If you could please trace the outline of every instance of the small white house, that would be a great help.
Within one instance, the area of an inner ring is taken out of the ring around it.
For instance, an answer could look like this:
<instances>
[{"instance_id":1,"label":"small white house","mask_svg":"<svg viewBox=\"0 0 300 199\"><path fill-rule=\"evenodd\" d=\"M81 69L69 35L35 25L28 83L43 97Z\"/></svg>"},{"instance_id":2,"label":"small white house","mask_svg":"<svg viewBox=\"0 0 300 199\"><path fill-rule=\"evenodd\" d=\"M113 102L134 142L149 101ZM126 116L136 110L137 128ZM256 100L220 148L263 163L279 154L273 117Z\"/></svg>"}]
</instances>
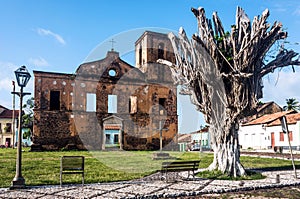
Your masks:
<instances>
[{"instance_id":1,"label":"small white house","mask_svg":"<svg viewBox=\"0 0 300 199\"><path fill-rule=\"evenodd\" d=\"M19 114L19 110L15 110L13 114L13 110L11 110L7 108L0 105L0 147L7 146L5 147L10 147L16 142L14 134L16 133L17 125L17 119Z\"/></svg>"},{"instance_id":2,"label":"small white house","mask_svg":"<svg viewBox=\"0 0 300 199\"><path fill-rule=\"evenodd\" d=\"M196 151L200 150L201 147L203 149L201 150L210 149L211 147L210 142L210 138L208 130L208 128L207 126L197 131L187 134L179 134L178 140L179 148L180 151Z\"/></svg>"},{"instance_id":3,"label":"small white house","mask_svg":"<svg viewBox=\"0 0 300 199\"><path fill-rule=\"evenodd\" d=\"M242 125L239 130L239 142L242 149L272 149L280 147L284 149L289 149L288 139L288 135L283 133L281 124L280 119L282 116L286 116L288 126L290 142L293 149L300 150L300 113L296 113L293 111L287 111L283 112L279 112L271 114L264 115L252 121Z\"/></svg>"},{"instance_id":4,"label":"small white house","mask_svg":"<svg viewBox=\"0 0 300 199\"><path fill-rule=\"evenodd\" d=\"M202 147L202 149L209 149L211 148L210 143L210 138L208 130L208 128L204 128L201 130L191 134L191 139L193 143L197 143L196 144L194 147L195 149L196 147L198 151L198 148Z\"/></svg>"}]
</instances>

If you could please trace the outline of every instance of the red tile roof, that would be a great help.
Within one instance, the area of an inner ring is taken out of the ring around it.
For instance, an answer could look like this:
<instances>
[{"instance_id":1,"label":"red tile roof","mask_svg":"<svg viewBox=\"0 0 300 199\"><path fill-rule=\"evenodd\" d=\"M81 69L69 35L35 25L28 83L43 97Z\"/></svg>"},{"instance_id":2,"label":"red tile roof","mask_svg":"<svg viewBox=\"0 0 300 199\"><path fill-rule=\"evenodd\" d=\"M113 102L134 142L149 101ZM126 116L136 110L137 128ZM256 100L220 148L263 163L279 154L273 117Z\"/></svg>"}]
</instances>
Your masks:
<instances>
[{"instance_id":1,"label":"red tile roof","mask_svg":"<svg viewBox=\"0 0 300 199\"><path fill-rule=\"evenodd\" d=\"M178 143L190 143L191 141L191 134L178 134Z\"/></svg>"},{"instance_id":2,"label":"red tile roof","mask_svg":"<svg viewBox=\"0 0 300 199\"><path fill-rule=\"evenodd\" d=\"M121 129L120 126L112 125L107 126L109 125L105 126L105 130L120 130Z\"/></svg>"},{"instance_id":3,"label":"red tile roof","mask_svg":"<svg viewBox=\"0 0 300 199\"><path fill-rule=\"evenodd\" d=\"M0 105L0 108L4 109L0 114L0 118L12 118L13 112L13 110L10 110ZM19 112L19 110L15 110L15 118L18 118Z\"/></svg>"},{"instance_id":4,"label":"red tile roof","mask_svg":"<svg viewBox=\"0 0 300 199\"><path fill-rule=\"evenodd\" d=\"M286 115L287 123L290 124L296 124L298 120L299 122L300 120L300 113L296 113L294 114L290 114ZM276 119L278 120L275 120L272 122L267 125L269 126L274 126L281 125L280 119Z\"/></svg>"},{"instance_id":5,"label":"red tile roof","mask_svg":"<svg viewBox=\"0 0 300 199\"><path fill-rule=\"evenodd\" d=\"M250 122L243 125L244 126L252 125L265 124L268 126L272 126L281 125L280 119L282 116L286 116L288 125L289 124L294 124L298 121L300 121L300 113L295 113L295 111L282 111L284 112L279 112L271 114L268 114L254 120Z\"/></svg>"}]
</instances>

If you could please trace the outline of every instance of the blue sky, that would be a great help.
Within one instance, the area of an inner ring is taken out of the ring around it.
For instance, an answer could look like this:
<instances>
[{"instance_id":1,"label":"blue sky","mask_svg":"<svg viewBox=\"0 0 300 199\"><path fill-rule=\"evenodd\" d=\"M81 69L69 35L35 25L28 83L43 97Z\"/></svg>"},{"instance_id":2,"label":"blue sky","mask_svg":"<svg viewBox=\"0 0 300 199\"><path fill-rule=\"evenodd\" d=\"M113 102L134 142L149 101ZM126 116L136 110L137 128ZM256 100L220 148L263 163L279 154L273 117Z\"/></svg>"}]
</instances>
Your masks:
<instances>
[{"instance_id":1,"label":"blue sky","mask_svg":"<svg viewBox=\"0 0 300 199\"><path fill-rule=\"evenodd\" d=\"M145 1L133 0L129 1L71 0L1 0L0 5L0 70L0 104L11 109L12 98L10 93L12 89L11 81L15 79L13 71L25 64L30 71L34 70L73 73L80 64L84 62L95 48L100 45L105 51L110 49L109 39L114 38L118 35L137 29L149 29L149 27L155 27L177 31L182 26L190 36L197 31L197 22L189 8L205 7L206 14L210 19L213 11L217 11L223 23L225 29L229 30L231 24L235 24L235 10L238 5L244 9L251 20L257 15L261 15L264 9L268 8L271 14L268 21L272 23L276 20L281 22L290 35L287 39L290 43L289 47L300 53L300 46L294 43L300 43L299 27L300 23L300 4L298 0L266 0L262 1L246 0L229 0L225 1L215 0L181 0L163 1L159 0ZM274 101L281 105L285 104L285 99L293 97L300 100L300 69L296 69L296 73L292 73L290 68L268 75L264 81L265 87L263 101ZM179 109L180 119L179 128L181 132L187 132L195 130L204 123L201 115L195 112L187 97L179 97ZM33 77L25 90L33 92ZM118 51L124 44L117 40L114 47ZM123 56L129 63L134 64L131 56ZM104 55L100 52L94 56L102 59ZM135 44L128 48L133 49Z\"/></svg>"}]
</instances>

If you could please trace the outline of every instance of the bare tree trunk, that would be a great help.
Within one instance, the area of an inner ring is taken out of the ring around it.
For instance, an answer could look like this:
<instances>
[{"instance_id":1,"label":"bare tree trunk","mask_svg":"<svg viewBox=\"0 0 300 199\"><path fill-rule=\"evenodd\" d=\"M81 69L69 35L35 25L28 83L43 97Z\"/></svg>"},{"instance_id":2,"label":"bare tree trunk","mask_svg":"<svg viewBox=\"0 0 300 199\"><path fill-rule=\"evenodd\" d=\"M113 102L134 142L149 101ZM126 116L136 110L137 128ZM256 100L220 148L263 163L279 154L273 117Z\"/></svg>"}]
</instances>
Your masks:
<instances>
[{"instance_id":1,"label":"bare tree trunk","mask_svg":"<svg viewBox=\"0 0 300 199\"><path fill-rule=\"evenodd\" d=\"M267 9L263 12L261 17L255 17L251 26L250 21L244 11L239 7L237 8L236 19L236 24L231 27L231 33L225 33L222 23L216 13L213 13L213 26L210 19L206 18L204 8L191 9L198 21L198 34L193 35L192 41L188 39L184 30L181 27L177 38L173 33L169 33L169 38L172 44L176 60L176 65L166 60L158 60L158 62L167 65L171 68L173 78L176 84L182 85L180 94L190 95L191 101L196 107L196 109L204 114L206 121L210 126L209 130L210 134L212 147L214 151L214 159L209 169L217 169L234 177L247 174L240 162L240 152L238 138L238 124L241 117L247 116L250 112L256 108L258 101L262 96L262 77L278 68L293 65L300 65L300 60L293 60L298 54L291 50L287 50L282 47L279 52L271 62L264 63L265 56L275 41L286 38L287 33L282 31L282 24L275 22L271 28L267 21L269 14Z\"/></svg>"},{"instance_id":2,"label":"bare tree trunk","mask_svg":"<svg viewBox=\"0 0 300 199\"><path fill-rule=\"evenodd\" d=\"M240 160L240 151L238 139L238 128L237 130L235 126L232 126L231 130L230 128L230 133L224 132L222 133L223 137L223 139L218 140L214 140L212 146L214 153L214 158L213 162L208 168L208 170L219 170L225 173L231 174L236 177L237 176L242 176L246 174L244 167L241 165ZM211 134L211 138L213 139L217 139L213 136L216 134L212 133ZM237 123L233 124L237 126Z\"/></svg>"}]
</instances>

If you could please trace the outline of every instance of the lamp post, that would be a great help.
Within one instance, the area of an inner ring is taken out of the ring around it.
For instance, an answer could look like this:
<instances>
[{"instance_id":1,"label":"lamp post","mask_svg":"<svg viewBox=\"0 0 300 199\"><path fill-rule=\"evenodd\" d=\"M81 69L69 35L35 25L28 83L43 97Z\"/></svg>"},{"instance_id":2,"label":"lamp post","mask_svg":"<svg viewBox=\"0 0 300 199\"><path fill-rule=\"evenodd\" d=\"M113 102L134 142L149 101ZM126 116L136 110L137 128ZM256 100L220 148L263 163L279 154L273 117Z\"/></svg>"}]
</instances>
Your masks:
<instances>
[{"instance_id":1,"label":"lamp post","mask_svg":"<svg viewBox=\"0 0 300 199\"><path fill-rule=\"evenodd\" d=\"M15 121L16 123L15 116L15 94L13 94L13 101L12 103L13 107L12 118L12 127L13 139L12 146L14 150L15 147L15 131L16 133L15 128L16 130L15 125ZM13 93L15 92L15 83L16 82L12 81L13 89Z\"/></svg>"},{"instance_id":2,"label":"lamp post","mask_svg":"<svg viewBox=\"0 0 300 199\"><path fill-rule=\"evenodd\" d=\"M22 110L23 96L28 95L30 95L30 93L24 93L22 88L26 87L27 84L31 76L25 66L22 66L14 72L17 80L17 82L20 88L20 92L12 92L12 94L17 94L20 98L20 106L18 124L18 135L17 150L16 169L16 174L12 182L10 189L18 189L25 188L25 180L22 176L21 168L22 156Z\"/></svg>"}]
</instances>

